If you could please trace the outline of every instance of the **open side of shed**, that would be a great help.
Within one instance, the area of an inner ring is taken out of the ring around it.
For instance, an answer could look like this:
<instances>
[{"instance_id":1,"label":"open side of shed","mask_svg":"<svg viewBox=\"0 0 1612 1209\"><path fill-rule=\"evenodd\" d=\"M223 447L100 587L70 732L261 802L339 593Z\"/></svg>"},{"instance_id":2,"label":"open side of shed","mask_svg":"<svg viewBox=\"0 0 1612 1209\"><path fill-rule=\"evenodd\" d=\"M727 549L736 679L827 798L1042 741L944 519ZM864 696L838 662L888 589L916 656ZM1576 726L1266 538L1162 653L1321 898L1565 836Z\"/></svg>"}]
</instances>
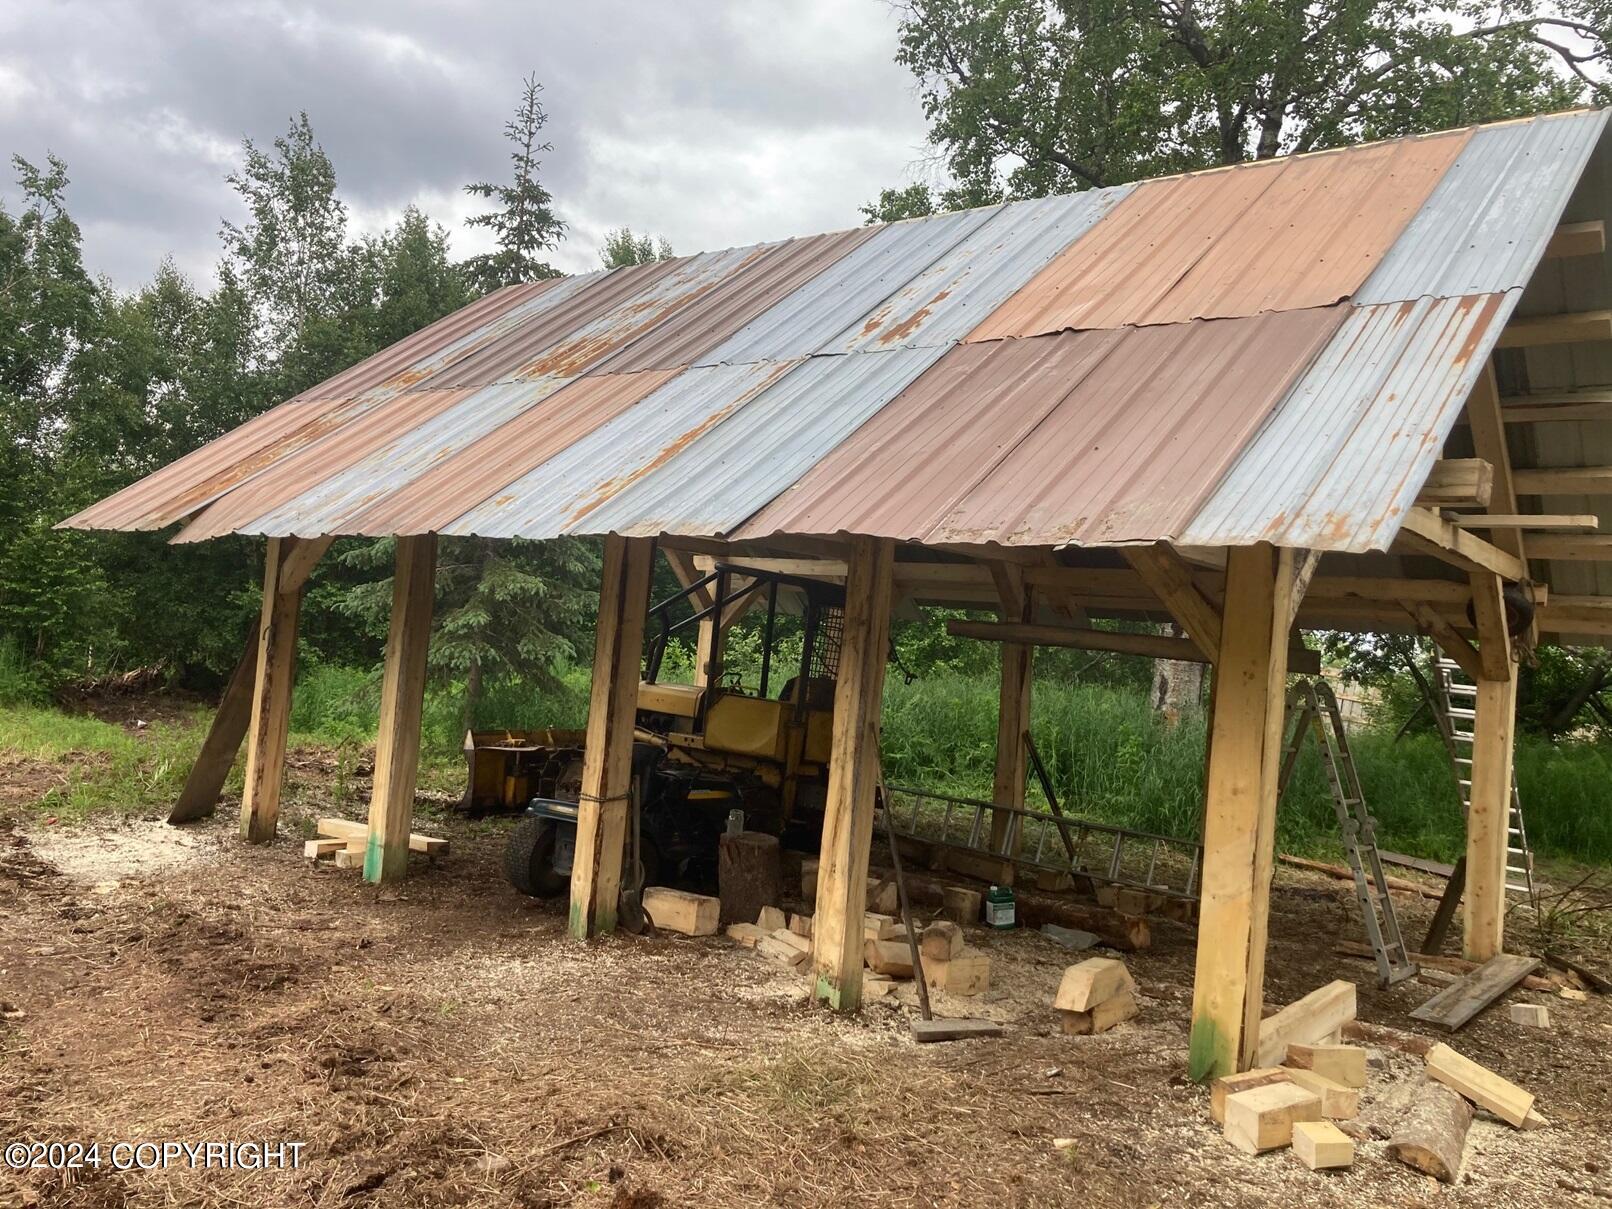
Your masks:
<instances>
[{"instance_id":1,"label":"open side of shed","mask_svg":"<svg viewBox=\"0 0 1612 1209\"><path fill-rule=\"evenodd\" d=\"M1478 681L1465 878L1464 950L1477 961L1501 952L1516 663L1537 640L1594 641L1612 629L1612 536L1599 533L1612 483L1612 308L1605 235L1612 172L1603 111L1586 111L1408 139L520 286L487 297L62 523L90 529L180 528L177 542L241 533L269 538L262 614L173 818L210 812L242 738L248 743L242 838L271 839L277 818L302 584L336 535L395 535L399 546L364 876L385 882L406 868L437 536L603 536L605 556L571 899L571 932L587 938L615 927L650 569L658 547L690 583L702 557L844 582L846 601L817 896L814 994L843 1011L860 1002L863 898L879 779L879 712L891 612L911 602L991 607L1000 618L956 630L1001 645L1003 656L995 792L999 840L1024 802L1031 651L1044 644L1193 659L1213 666L1198 959L1190 1046L1195 1074L1221 1073L1253 1063L1260 1021L1285 678L1301 630L1422 631ZM1128 635L1091 627L1094 617L1173 621L1182 636ZM729 618L711 617L700 638L704 669Z\"/></svg>"}]
</instances>

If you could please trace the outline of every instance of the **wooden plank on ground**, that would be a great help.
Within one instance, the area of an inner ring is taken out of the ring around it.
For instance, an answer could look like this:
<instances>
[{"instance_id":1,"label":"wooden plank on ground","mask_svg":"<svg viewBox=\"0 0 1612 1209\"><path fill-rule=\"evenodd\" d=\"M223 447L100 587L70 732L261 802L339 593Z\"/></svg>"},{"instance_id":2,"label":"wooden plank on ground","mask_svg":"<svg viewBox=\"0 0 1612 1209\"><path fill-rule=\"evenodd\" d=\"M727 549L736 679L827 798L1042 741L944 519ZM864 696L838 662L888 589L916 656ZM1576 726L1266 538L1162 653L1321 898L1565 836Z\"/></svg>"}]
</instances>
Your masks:
<instances>
[{"instance_id":1,"label":"wooden plank on ground","mask_svg":"<svg viewBox=\"0 0 1612 1209\"><path fill-rule=\"evenodd\" d=\"M1356 1016L1357 986L1348 980L1336 980L1319 988L1261 1021L1255 1066L1274 1066L1283 1062L1289 1042L1317 1043L1322 1041Z\"/></svg>"},{"instance_id":2,"label":"wooden plank on ground","mask_svg":"<svg viewBox=\"0 0 1612 1209\"><path fill-rule=\"evenodd\" d=\"M1444 989L1409 1014L1412 1018L1449 1032L1459 1029L1509 991L1541 965L1539 958L1501 953Z\"/></svg>"},{"instance_id":3,"label":"wooden plank on ground","mask_svg":"<svg viewBox=\"0 0 1612 1209\"><path fill-rule=\"evenodd\" d=\"M1409 953L1410 960L1423 967L1445 971L1458 975L1464 975L1477 969L1480 963L1449 955L1420 952ZM1361 941L1336 941L1334 951L1342 955L1370 960L1375 959L1370 946ZM1530 974L1520 981L1524 989L1549 991L1556 989L1549 979Z\"/></svg>"},{"instance_id":4,"label":"wooden plank on ground","mask_svg":"<svg viewBox=\"0 0 1612 1209\"><path fill-rule=\"evenodd\" d=\"M1390 851L1379 851L1379 857L1385 863L1421 871L1436 876L1447 879L1453 874L1454 869L1453 865Z\"/></svg>"},{"instance_id":5,"label":"wooden plank on ground","mask_svg":"<svg viewBox=\"0 0 1612 1209\"><path fill-rule=\"evenodd\" d=\"M993 1021L980 1019L937 1019L930 1020L915 1020L911 1022L911 1033L915 1041L923 1043L1003 1036L1005 1030L1002 1025Z\"/></svg>"},{"instance_id":6,"label":"wooden plank on ground","mask_svg":"<svg viewBox=\"0 0 1612 1209\"><path fill-rule=\"evenodd\" d=\"M1460 1054L1447 1045L1441 1043L1432 1047L1425 1056L1429 1076L1517 1127L1521 1127L1533 1106L1535 1097L1504 1078Z\"/></svg>"},{"instance_id":7,"label":"wooden plank on ground","mask_svg":"<svg viewBox=\"0 0 1612 1209\"><path fill-rule=\"evenodd\" d=\"M368 823L334 817L323 817L317 821L316 830L319 835L363 843L367 841L369 830ZM408 842L409 851L430 856L441 855L449 851L450 841L445 838L436 837L410 832Z\"/></svg>"}]
</instances>

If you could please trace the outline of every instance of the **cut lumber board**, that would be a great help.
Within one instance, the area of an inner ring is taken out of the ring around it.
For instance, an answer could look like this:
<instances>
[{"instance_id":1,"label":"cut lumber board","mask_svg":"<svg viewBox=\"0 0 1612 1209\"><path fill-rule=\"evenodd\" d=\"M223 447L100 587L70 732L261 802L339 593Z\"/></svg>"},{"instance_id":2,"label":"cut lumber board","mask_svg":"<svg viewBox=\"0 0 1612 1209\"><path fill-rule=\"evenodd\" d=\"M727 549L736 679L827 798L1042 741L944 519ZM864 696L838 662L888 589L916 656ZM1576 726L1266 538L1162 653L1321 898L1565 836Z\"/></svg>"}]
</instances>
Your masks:
<instances>
[{"instance_id":1,"label":"cut lumber board","mask_svg":"<svg viewBox=\"0 0 1612 1209\"><path fill-rule=\"evenodd\" d=\"M963 996L980 994L989 988L990 957L976 948L963 947L955 957L944 960L923 956L923 969L926 983L932 988Z\"/></svg>"},{"instance_id":2,"label":"cut lumber board","mask_svg":"<svg viewBox=\"0 0 1612 1209\"><path fill-rule=\"evenodd\" d=\"M1410 1109L1398 1124L1390 1137L1387 1150L1390 1156L1443 1182L1453 1184L1459 1175L1468 1131L1472 1120L1472 1108L1462 1096L1439 1084L1430 1082L1423 1085Z\"/></svg>"},{"instance_id":3,"label":"cut lumber board","mask_svg":"<svg viewBox=\"0 0 1612 1209\"><path fill-rule=\"evenodd\" d=\"M352 840L367 841L369 830L368 823L332 817L319 818L316 828L320 836ZM442 855L450 850L450 840L411 832L408 841L409 851L430 856Z\"/></svg>"},{"instance_id":4,"label":"cut lumber board","mask_svg":"<svg viewBox=\"0 0 1612 1209\"><path fill-rule=\"evenodd\" d=\"M1411 953L1408 958L1418 965L1462 975L1477 969L1481 963L1470 961L1453 955L1418 953ZM1363 942L1351 941L1339 941L1334 944L1334 951L1341 955L1374 960L1371 948ZM1532 974L1523 978L1520 985L1529 990L1555 991L1555 985L1547 978Z\"/></svg>"},{"instance_id":5,"label":"cut lumber board","mask_svg":"<svg viewBox=\"0 0 1612 1209\"><path fill-rule=\"evenodd\" d=\"M809 953L779 940L775 934L769 934L762 937L755 945L756 953L778 963L793 967L800 967L807 962Z\"/></svg>"},{"instance_id":6,"label":"cut lumber board","mask_svg":"<svg viewBox=\"0 0 1612 1209\"><path fill-rule=\"evenodd\" d=\"M1602 993L1612 993L1612 980L1574 960L1554 955L1548 955L1546 959L1549 963L1563 970L1576 975L1593 990Z\"/></svg>"},{"instance_id":7,"label":"cut lumber board","mask_svg":"<svg viewBox=\"0 0 1612 1209\"><path fill-rule=\"evenodd\" d=\"M1066 968L1054 1001L1054 1008L1063 1011L1086 1012L1124 991L1135 991L1134 980L1122 961L1109 958L1091 958Z\"/></svg>"},{"instance_id":8,"label":"cut lumber board","mask_svg":"<svg viewBox=\"0 0 1612 1209\"><path fill-rule=\"evenodd\" d=\"M760 908L754 917L756 926L769 935L787 926L787 917L781 908L775 905L765 905Z\"/></svg>"},{"instance_id":9,"label":"cut lumber board","mask_svg":"<svg viewBox=\"0 0 1612 1209\"><path fill-rule=\"evenodd\" d=\"M1310 1170L1345 1168L1352 1165L1354 1157L1354 1142L1330 1121L1299 1121L1292 1126L1292 1148L1297 1158Z\"/></svg>"},{"instance_id":10,"label":"cut lumber board","mask_svg":"<svg viewBox=\"0 0 1612 1209\"><path fill-rule=\"evenodd\" d=\"M983 905L983 895L978 891L962 887L944 887L942 894L942 910L947 919L959 924L971 924L980 922Z\"/></svg>"},{"instance_id":11,"label":"cut lumber board","mask_svg":"<svg viewBox=\"0 0 1612 1209\"><path fill-rule=\"evenodd\" d=\"M1289 1042L1322 1043L1356 1015L1356 984L1345 980L1336 980L1319 988L1261 1021L1255 1066L1278 1066L1285 1058Z\"/></svg>"},{"instance_id":12,"label":"cut lumber board","mask_svg":"<svg viewBox=\"0 0 1612 1209\"><path fill-rule=\"evenodd\" d=\"M1331 1119L1351 1119L1359 1114L1360 1091L1311 1070L1293 1067L1290 1071L1291 1081L1316 1095L1320 1099L1322 1116Z\"/></svg>"},{"instance_id":13,"label":"cut lumber board","mask_svg":"<svg viewBox=\"0 0 1612 1209\"><path fill-rule=\"evenodd\" d=\"M811 955L813 941L786 928L781 928L774 931L771 935L782 943L805 955Z\"/></svg>"},{"instance_id":14,"label":"cut lumber board","mask_svg":"<svg viewBox=\"0 0 1612 1209\"><path fill-rule=\"evenodd\" d=\"M906 941L869 939L864 942L864 955L867 966L877 974L894 977L909 978L913 977L913 965L910 945Z\"/></svg>"},{"instance_id":15,"label":"cut lumber board","mask_svg":"<svg viewBox=\"0 0 1612 1209\"><path fill-rule=\"evenodd\" d=\"M927 1020L915 1020L911 1022L911 1032L915 1042L924 1043L1001 1036L1005 1031L1003 1026L993 1021L977 1019L937 1019Z\"/></svg>"},{"instance_id":16,"label":"cut lumber board","mask_svg":"<svg viewBox=\"0 0 1612 1209\"><path fill-rule=\"evenodd\" d=\"M808 914L790 913L787 928L798 935L809 938L813 936L813 916Z\"/></svg>"},{"instance_id":17,"label":"cut lumber board","mask_svg":"<svg viewBox=\"0 0 1612 1209\"><path fill-rule=\"evenodd\" d=\"M1383 863L1416 870L1446 879L1453 875L1454 865L1389 851L1380 851L1379 856Z\"/></svg>"},{"instance_id":18,"label":"cut lumber board","mask_svg":"<svg viewBox=\"0 0 1612 1209\"><path fill-rule=\"evenodd\" d=\"M1350 868L1286 854L1279 854L1278 859L1282 864L1325 874L1339 880L1353 882L1354 874ZM1435 899L1442 898L1442 890L1422 885L1412 880L1385 875L1385 883L1390 890L1397 890Z\"/></svg>"},{"instance_id":19,"label":"cut lumber board","mask_svg":"<svg viewBox=\"0 0 1612 1209\"><path fill-rule=\"evenodd\" d=\"M720 902L717 898L695 894L674 888L656 886L645 888L642 893L642 907L656 928L691 936L715 935L720 925Z\"/></svg>"},{"instance_id":20,"label":"cut lumber board","mask_svg":"<svg viewBox=\"0 0 1612 1209\"><path fill-rule=\"evenodd\" d=\"M327 857L333 857L336 852L348 847L348 841L340 838L332 838L327 837L308 840L304 842L304 858L317 861Z\"/></svg>"},{"instance_id":21,"label":"cut lumber board","mask_svg":"<svg viewBox=\"0 0 1612 1209\"><path fill-rule=\"evenodd\" d=\"M1356 1046L1337 1044L1319 1044L1289 1043L1285 1065L1291 1068L1312 1070L1347 1087L1362 1088L1366 1085L1367 1071L1367 1057L1364 1050Z\"/></svg>"},{"instance_id":22,"label":"cut lumber board","mask_svg":"<svg viewBox=\"0 0 1612 1209\"><path fill-rule=\"evenodd\" d=\"M1291 1144L1293 1127L1299 1121L1321 1120L1320 1099L1312 1093L1290 1082L1269 1084L1238 1092L1227 1097L1223 1132L1228 1141L1247 1153L1255 1154Z\"/></svg>"},{"instance_id":23,"label":"cut lumber board","mask_svg":"<svg viewBox=\"0 0 1612 1209\"><path fill-rule=\"evenodd\" d=\"M961 954L964 948L964 939L961 927L953 921L941 920L930 924L923 930L921 952L925 961L949 961Z\"/></svg>"},{"instance_id":24,"label":"cut lumber board","mask_svg":"<svg viewBox=\"0 0 1612 1209\"><path fill-rule=\"evenodd\" d=\"M1509 1006L1510 1019L1514 1022L1528 1027L1545 1029L1550 1027L1548 1006L1526 1003L1514 1003Z\"/></svg>"},{"instance_id":25,"label":"cut lumber board","mask_svg":"<svg viewBox=\"0 0 1612 1209\"><path fill-rule=\"evenodd\" d=\"M1501 954L1446 987L1409 1014L1413 1018L1448 1032L1456 1031L1512 989L1542 964L1538 958Z\"/></svg>"},{"instance_id":26,"label":"cut lumber board","mask_svg":"<svg viewBox=\"0 0 1612 1209\"><path fill-rule=\"evenodd\" d=\"M364 850L350 847L344 847L334 853L333 860L334 866L339 869L362 869L364 865Z\"/></svg>"},{"instance_id":27,"label":"cut lumber board","mask_svg":"<svg viewBox=\"0 0 1612 1209\"><path fill-rule=\"evenodd\" d=\"M1429 1076L1515 1126L1521 1127L1533 1106L1535 1096L1442 1043L1432 1047L1426 1056L1427 1072Z\"/></svg>"},{"instance_id":28,"label":"cut lumber board","mask_svg":"<svg viewBox=\"0 0 1612 1209\"><path fill-rule=\"evenodd\" d=\"M1086 1035L1102 1033L1137 1015L1139 1008L1132 990L1125 987L1088 1010L1080 1011L1059 1009L1061 1030L1067 1035Z\"/></svg>"},{"instance_id":29,"label":"cut lumber board","mask_svg":"<svg viewBox=\"0 0 1612 1209\"><path fill-rule=\"evenodd\" d=\"M764 937L770 935L756 924L748 923L737 923L729 925L726 931L726 935L737 943L753 949Z\"/></svg>"},{"instance_id":30,"label":"cut lumber board","mask_svg":"<svg viewBox=\"0 0 1612 1209\"><path fill-rule=\"evenodd\" d=\"M1224 1124L1225 1104L1229 1095L1274 1083L1291 1082L1289 1068L1277 1066L1259 1068L1219 1077L1213 1080L1210 1086L1210 1110L1213 1121L1217 1124Z\"/></svg>"}]
</instances>

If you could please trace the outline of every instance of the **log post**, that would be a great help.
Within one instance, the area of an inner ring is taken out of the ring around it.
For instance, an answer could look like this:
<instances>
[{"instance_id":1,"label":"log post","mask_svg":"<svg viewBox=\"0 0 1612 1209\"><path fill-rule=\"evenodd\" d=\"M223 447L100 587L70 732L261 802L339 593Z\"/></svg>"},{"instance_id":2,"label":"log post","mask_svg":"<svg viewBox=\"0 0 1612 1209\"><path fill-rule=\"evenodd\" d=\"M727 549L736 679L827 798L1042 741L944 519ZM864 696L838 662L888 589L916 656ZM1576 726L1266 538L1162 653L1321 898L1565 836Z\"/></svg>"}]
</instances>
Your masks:
<instances>
[{"instance_id":1,"label":"log post","mask_svg":"<svg viewBox=\"0 0 1612 1209\"><path fill-rule=\"evenodd\" d=\"M299 591L283 591L284 562L294 549L294 539L270 538L267 548L261 610L257 638L258 647L248 728L248 751L240 819L240 836L246 842L261 843L274 839L282 787L295 663L300 597ZM216 777L217 763L209 771Z\"/></svg>"},{"instance_id":2,"label":"log post","mask_svg":"<svg viewBox=\"0 0 1612 1209\"><path fill-rule=\"evenodd\" d=\"M606 537L571 889L569 928L572 937L585 940L615 930L629 805L633 738L654 544L653 539Z\"/></svg>"},{"instance_id":3,"label":"log post","mask_svg":"<svg viewBox=\"0 0 1612 1209\"><path fill-rule=\"evenodd\" d=\"M1024 736L1029 725L1034 648L1031 644L1003 643L1000 649L1000 676L999 708L992 802L1020 808L1024 807L1027 775L1027 750ZM1013 564L1001 563L992 565L1000 602L1000 614L1004 622L1025 623L1032 621L1031 594L1023 583L1022 569ZM1021 833L1016 825L1019 816L1006 811L996 811L991 820L991 852L1002 855L1017 855ZM1010 833L1014 840L1008 852Z\"/></svg>"},{"instance_id":4,"label":"log post","mask_svg":"<svg viewBox=\"0 0 1612 1209\"><path fill-rule=\"evenodd\" d=\"M1295 582L1293 552L1264 545L1230 549L1212 708L1206 778L1203 866L1189 1060L1190 1076L1201 1080L1251 1068L1255 1058L1261 1012L1270 884L1273 866L1278 767L1283 729L1289 633L1302 585Z\"/></svg>"},{"instance_id":5,"label":"log post","mask_svg":"<svg viewBox=\"0 0 1612 1209\"><path fill-rule=\"evenodd\" d=\"M829 771L814 920L814 997L838 1011L857 1011L861 1002L866 882L880 769L879 748L882 695L887 649L895 544L888 539L852 537L848 563L844 624L835 695Z\"/></svg>"},{"instance_id":6,"label":"log post","mask_svg":"<svg viewBox=\"0 0 1612 1209\"><path fill-rule=\"evenodd\" d=\"M386 651L363 877L375 883L397 880L406 873L419 755L424 688L435 590L436 539L434 535L396 538L392 607Z\"/></svg>"}]
</instances>

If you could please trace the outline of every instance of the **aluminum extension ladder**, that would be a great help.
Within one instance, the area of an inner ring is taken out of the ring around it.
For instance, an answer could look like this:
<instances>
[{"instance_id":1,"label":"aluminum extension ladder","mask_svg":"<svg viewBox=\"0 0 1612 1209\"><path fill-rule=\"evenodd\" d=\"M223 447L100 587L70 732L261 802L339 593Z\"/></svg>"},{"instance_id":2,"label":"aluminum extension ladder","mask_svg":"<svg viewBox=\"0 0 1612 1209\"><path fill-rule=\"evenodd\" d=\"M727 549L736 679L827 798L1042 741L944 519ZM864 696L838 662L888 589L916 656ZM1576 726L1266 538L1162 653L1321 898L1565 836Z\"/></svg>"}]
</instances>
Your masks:
<instances>
[{"instance_id":1,"label":"aluminum extension ladder","mask_svg":"<svg viewBox=\"0 0 1612 1209\"><path fill-rule=\"evenodd\" d=\"M1441 716L1437 720L1455 774L1464 818L1469 810L1475 720L1476 686L1454 661L1441 657L1435 662L1437 707ZM1505 878L1507 891L1525 895L1532 906L1538 907L1538 893L1533 874L1533 857L1528 843L1520 799L1513 770L1508 828Z\"/></svg>"},{"instance_id":2,"label":"aluminum extension ladder","mask_svg":"<svg viewBox=\"0 0 1612 1209\"><path fill-rule=\"evenodd\" d=\"M1288 729L1278 785L1278 797L1284 796L1296 766L1306 733L1314 733L1330 787L1344 848L1352 871L1368 937L1377 964L1379 985L1388 987L1415 975L1419 969L1410 957L1388 889L1375 836L1375 823L1367 807L1335 694L1325 679L1300 679L1289 691L1286 704Z\"/></svg>"}]
</instances>

